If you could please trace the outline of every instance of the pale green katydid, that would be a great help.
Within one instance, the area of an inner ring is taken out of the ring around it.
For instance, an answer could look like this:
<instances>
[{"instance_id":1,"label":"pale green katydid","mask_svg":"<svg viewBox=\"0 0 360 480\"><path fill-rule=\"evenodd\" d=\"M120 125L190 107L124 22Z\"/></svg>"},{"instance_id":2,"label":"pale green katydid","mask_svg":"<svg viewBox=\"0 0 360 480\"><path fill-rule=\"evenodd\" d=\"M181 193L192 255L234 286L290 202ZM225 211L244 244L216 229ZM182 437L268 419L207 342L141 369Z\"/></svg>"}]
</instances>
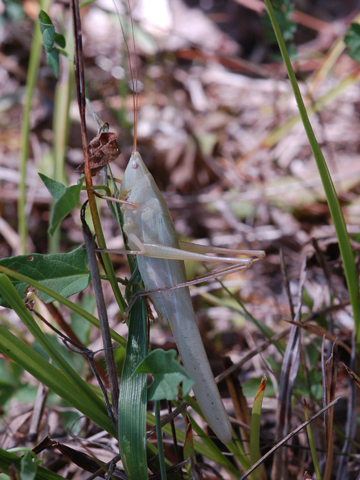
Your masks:
<instances>
[{"instance_id":1,"label":"pale green katydid","mask_svg":"<svg viewBox=\"0 0 360 480\"><path fill-rule=\"evenodd\" d=\"M179 242L168 207L155 182L136 149L137 105L137 97L135 92L134 97L134 147L121 184L119 199L124 221L123 228L130 251L111 251L115 253L137 254L137 264L146 290L143 294L148 294L160 319L165 323L169 323L171 327L184 367L194 380L193 390L199 405L208 423L220 440L227 445L232 440L232 429L212 373L197 325L189 290L189 284L199 283L209 278L249 268L253 263L262 259L265 255L265 251L245 250L231 250L219 248L207 248L203 246L184 242ZM188 282L186 278L184 260L217 261L233 264L232 266L216 273ZM243 255L247 258L222 257L218 259L210 254ZM130 63L130 71L133 84L133 91L136 91ZM128 51L126 39L123 31L125 43Z\"/></svg>"},{"instance_id":2,"label":"pale green katydid","mask_svg":"<svg viewBox=\"0 0 360 480\"><path fill-rule=\"evenodd\" d=\"M170 324L183 364L194 381L194 393L205 418L219 439L227 445L232 439L232 430L209 364L197 325L189 291L188 285L204 281L204 277L187 283L183 260L219 261L233 264L233 266L217 272L215 276L249 268L255 262L262 259L265 255L264 251L241 250L232 250L217 248L209 248L199 245L182 242L180 246L168 207L155 182L145 165L139 153L134 150L125 171L120 190L121 209L124 217L124 231L130 251L110 251L112 252L137 254L137 264L143 280L145 288L148 292L158 316L164 322ZM208 253L247 255L247 258L215 257Z\"/></svg>"}]
</instances>

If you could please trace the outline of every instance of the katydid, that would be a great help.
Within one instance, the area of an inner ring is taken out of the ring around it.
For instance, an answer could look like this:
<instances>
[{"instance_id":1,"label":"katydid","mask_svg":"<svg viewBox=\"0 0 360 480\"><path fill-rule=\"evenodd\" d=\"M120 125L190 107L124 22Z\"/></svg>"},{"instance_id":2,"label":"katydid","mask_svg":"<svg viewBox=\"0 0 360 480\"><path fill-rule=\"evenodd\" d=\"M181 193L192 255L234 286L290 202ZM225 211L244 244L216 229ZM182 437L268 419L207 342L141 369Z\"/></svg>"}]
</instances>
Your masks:
<instances>
[{"instance_id":1,"label":"katydid","mask_svg":"<svg viewBox=\"0 0 360 480\"><path fill-rule=\"evenodd\" d=\"M202 246L178 241L170 211L153 178L136 149L137 109L137 96L134 92L134 147L121 184L119 200L124 220L123 227L129 249L120 253L137 254L137 264L146 290L143 294L148 294L160 319L170 325L184 366L194 381L193 389L199 405L210 427L224 444L229 444L232 439L232 429L212 373L197 325L188 285L203 281L208 278L249 268L255 262L260 260L265 256L265 252L248 250L230 250L219 248L206 248ZM246 258L220 257L217 261L233 264L232 266L187 283L184 260L216 261L214 254L241 255ZM133 91L136 91L130 63L130 71L133 84ZM127 50L128 46L123 32Z\"/></svg>"},{"instance_id":2,"label":"katydid","mask_svg":"<svg viewBox=\"0 0 360 480\"><path fill-rule=\"evenodd\" d=\"M226 444L230 443L232 438L232 429L212 373L197 325L188 287L189 283L199 283L197 281L187 282L185 273L184 260L188 259L214 261L217 257L201 253L206 247L193 244L182 243L183 251L179 243L169 209L152 176L146 167L139 153L134 150L125 171L120 190L121 209L124 217L123 227L130 250L125 253L137 254L137 264L143 280L158 316L165 323L170 324L183 364L194 381L194 393L207 422L221 441ZM240 251L215 248L209 252L247 255L247 258L222 257L218 261L236 264L216 274L249 268L254 262L264 258L264 251ZM179 285L183 288L168 288ZM199 281L204 281L203 277Z\"/></svg>"}]
</instances>

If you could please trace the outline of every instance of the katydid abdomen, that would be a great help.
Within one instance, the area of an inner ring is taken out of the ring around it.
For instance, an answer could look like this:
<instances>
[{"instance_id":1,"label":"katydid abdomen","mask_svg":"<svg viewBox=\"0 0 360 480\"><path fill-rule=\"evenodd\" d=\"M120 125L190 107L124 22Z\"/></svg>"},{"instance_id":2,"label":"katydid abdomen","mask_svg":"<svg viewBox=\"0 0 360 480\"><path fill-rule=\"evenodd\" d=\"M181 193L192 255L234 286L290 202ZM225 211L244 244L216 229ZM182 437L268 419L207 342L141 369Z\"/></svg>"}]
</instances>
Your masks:
<instances>
[{"instance_id":1,"label":"katydid abdomen","mask_svg":"<svg viewBox=\"0 0 360 480\"><path fill-rule=\"evenodd\" d=\"M220 440L226 444L230 443L232 436L232 429L211 370L197 325L188 286L150 295L151 299L160 319L165 323L170 324L184 367L194 380L194 392L199 405L208 423ZM179 249L179 244L171 216L168 208L152 176L147 169L139 154L135 152L131 157L124 175L120 191L120 198L138 205L137 209L122 206L124 218L124 230L128 239L128 244L131 250L139 250L143 244L161 245ZM154 290L179 284L186 282L186 275L183 261L149 257L145 255L137 255L138 266L146 290Z\"/></svg>"}]
</instances>

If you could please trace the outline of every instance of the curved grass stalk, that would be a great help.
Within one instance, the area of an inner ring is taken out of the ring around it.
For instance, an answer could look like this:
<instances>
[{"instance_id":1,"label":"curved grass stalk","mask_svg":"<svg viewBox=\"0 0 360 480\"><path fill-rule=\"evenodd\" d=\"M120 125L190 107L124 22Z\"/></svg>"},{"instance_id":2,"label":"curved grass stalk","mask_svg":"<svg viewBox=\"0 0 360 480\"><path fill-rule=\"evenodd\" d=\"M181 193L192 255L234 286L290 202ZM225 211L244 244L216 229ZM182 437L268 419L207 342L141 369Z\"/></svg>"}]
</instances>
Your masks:
<instances>
[{"instance_id":1,"label":"curved grass stalk","mask_svg":"<svg viewBox=\"0 0 360 480\"><path fill-rule=\"evenodd\" d=\"M62 304L67 307L71 310L79 315L93 325L100 329L100 323L98 319L77 304L38 282L24 275L7 268L0 265L0 272L6 275L16 279L20 281L30 285L34 288L48 295L58 301ZM110 329L111 336L113 340L117 342L120 347L125 347L127 342L124 338L114 331Z\"/></svg>"},{"instance_id":2,"label":"curved grass stalk","mask_svg":"<svg viewBox=\"0 0 360 480\"><path fill-rule=\"evenodd\" d=\"M86 410L86 415L90 414L91 419L94 415L88 409L98 412L103 412L104 416L100 420L107 431L114 433L113 428L109 425L104 402L94 391L86 381L81 378L64 358L59 351L42 331L27 309L18 293L8 277L5 275L0 275L0 291L6 301L17 314L21 320L56 365L58 368L53 367L57 373L57 382L66 386L72 399L71 405L75 401L77 409L84 400L87 405L79 410ZM23 342L17 343L16 338L2 327L0 337L0 344L3 343L7 346L1 349L10 356L14 354L18 363L32 373L37 373L41 376L41 371L36 368L40 365L39 355L34 352L29 346L26 360L25 357L25 348ZM77 404L75 399L81 399L83 397Z\"/></svg>"},{"instance_id":3,"label":"curved grass stalk","mask_svg":"<svg viewBox=\"0 0 360 480\"><path fill-rule=\"evenodd\" d=\"M72 385L72 388L80 392L87 391L89 396L100 405L101 401L100 398L93 394L92 390L88 388L88 384L80 377L52 344L36 322L24 304L15 288L8 277L5 275L0 275L0 291L6 301L17 314L26 327L69 381Z\"/></svg>"},{"instance_id":4,"label":"curved grass stalk","mask_svg":"<svg viewBox=\"0 0 360 480\"><path fill-rule=\"evenodd\" d=\"M51 364L40 355L10 332L0 324L0 349L14 362L28 372L35 378L42 383L75 408L92 420L98 425L115 437L115 433L106 411L105 404L100 405L87 395L86 390L80 391L75 389L72 384L63 373Z\"/></svg>"},{"instance_id":5,"label":"curved grass stalk","mask_svg":"<svg viewBox=\"0 0 360 480\"><path fill-rule=\"evenodd\" d=\"M326 195L329 208L336 232L342 259L354 317L356 343L358 353L360 350L360 307L359 284L357 271L344 218L332 179L320 147L317 141L313 130L299 89L294 71L277 21L271 4L270 0L265 0L265 2L278 43L282 55L298 106L302 122L304 126L316 162Z\"/></svg>"}]
</instances>

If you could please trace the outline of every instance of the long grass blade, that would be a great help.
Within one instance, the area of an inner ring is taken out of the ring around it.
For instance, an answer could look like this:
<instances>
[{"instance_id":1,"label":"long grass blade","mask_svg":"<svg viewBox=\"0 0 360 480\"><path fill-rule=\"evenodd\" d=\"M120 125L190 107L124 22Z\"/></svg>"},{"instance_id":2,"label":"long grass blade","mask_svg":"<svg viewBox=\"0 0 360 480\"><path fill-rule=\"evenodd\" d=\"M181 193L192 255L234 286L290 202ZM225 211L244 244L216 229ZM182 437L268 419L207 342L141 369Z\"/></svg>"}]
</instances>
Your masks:
<instances>
[{"instance_id":1,"label":"long grass blade","mask_svg":"<svg viewBox=\"0 0 360 480\"><path fill-rule=\"evenodd\" d=\"M336 192L325 160L312 128L300 91L292 65L270 0L265 0L265 2L269 15L278 43L287 71L301 117L319 172L327 199L332 219L334 223L344 267L345 274L354 316L356 342L358 352L360 348L360 307L359 284L357 271L344 218Z\"/></svg>"},{"instance_id":2,"label":"long grass blade","mask_svg":"<svg viewBox=\"0 0 360 480\"><path fill-rule=\"evenodd\" d=\"M5 353L10 359L23 368L54 392L109 433L115 437L115 433L106 411L105 404L101 402L94 401L94 395L89 396L85 389L80 391L74 388L72 382L70 382L64 374L27 345L21 341L0 324L0 350ZM83 381L80 377L78 381Z\"/></svg>"},{"instance_id":3,"label":"long grass blade","mask_svg":"<svg viewBox=\"0 0 360 480\"><path fill-rule=\"evenodd\" d=\"M145 299L140 297L136 302L130 313L129 324L128 340L125 360L121 377L121 384L119 402L119 443L122 460L125 470L130 480L147 480L148 476L146 447L146 421L147 399L147 373L133 374L137 367L148 353L147 330L147 315Z\"/></svg>"},{"instance_id":4,"label":"long grass blade","mask_svg":"<svg viewBox=\"0 0 360 480\"><path fill-rule=\"evenodd\" d=\"M6 275L14 278L22 282L24 282L36 289L48 295L58 301L62 304L66 306L74 312L78 314L90 323L100 329L100 323L97 318L75 303L38 282L28 277L17 272L7 268L0 265L0 272ZM126 347L126 340L118 334L112 330L110 331L112 339L118 343L122 347Z\"/></svg>"},{"instance_id":5,"label":"long grass blade","mask_svg":"<svg viewBox=\"0 0 360 480\"><path fill-rule=\"evenodd\" d=\"M90 389L89 384L80 377L52 344L37 324L25 306L14 286L6 275L0 275L0 291L6 301L17 314L21 320L49 356L55 363L70 383L73 389L81 395L84 391L88 398L92 400L98 407L103 408L103 401Z\"/></svg>"},{"instance_id":6,"label":"long grass blade","mask_svg":"<svg viewBox=\"0 0 360 480\"><path fill-rule=\"evenodd\" d=\"M251 417L250 444L250 455L251 463L254 464L259 461L261 456L260 452L260 448L261 412L262 406L266 385L266 376L264 375L262 379L254 400ZM255 470L253 473L253 480L257 479L266 478L264 467L260 465L260 469Z\"/></svg>"}]
</instances>

